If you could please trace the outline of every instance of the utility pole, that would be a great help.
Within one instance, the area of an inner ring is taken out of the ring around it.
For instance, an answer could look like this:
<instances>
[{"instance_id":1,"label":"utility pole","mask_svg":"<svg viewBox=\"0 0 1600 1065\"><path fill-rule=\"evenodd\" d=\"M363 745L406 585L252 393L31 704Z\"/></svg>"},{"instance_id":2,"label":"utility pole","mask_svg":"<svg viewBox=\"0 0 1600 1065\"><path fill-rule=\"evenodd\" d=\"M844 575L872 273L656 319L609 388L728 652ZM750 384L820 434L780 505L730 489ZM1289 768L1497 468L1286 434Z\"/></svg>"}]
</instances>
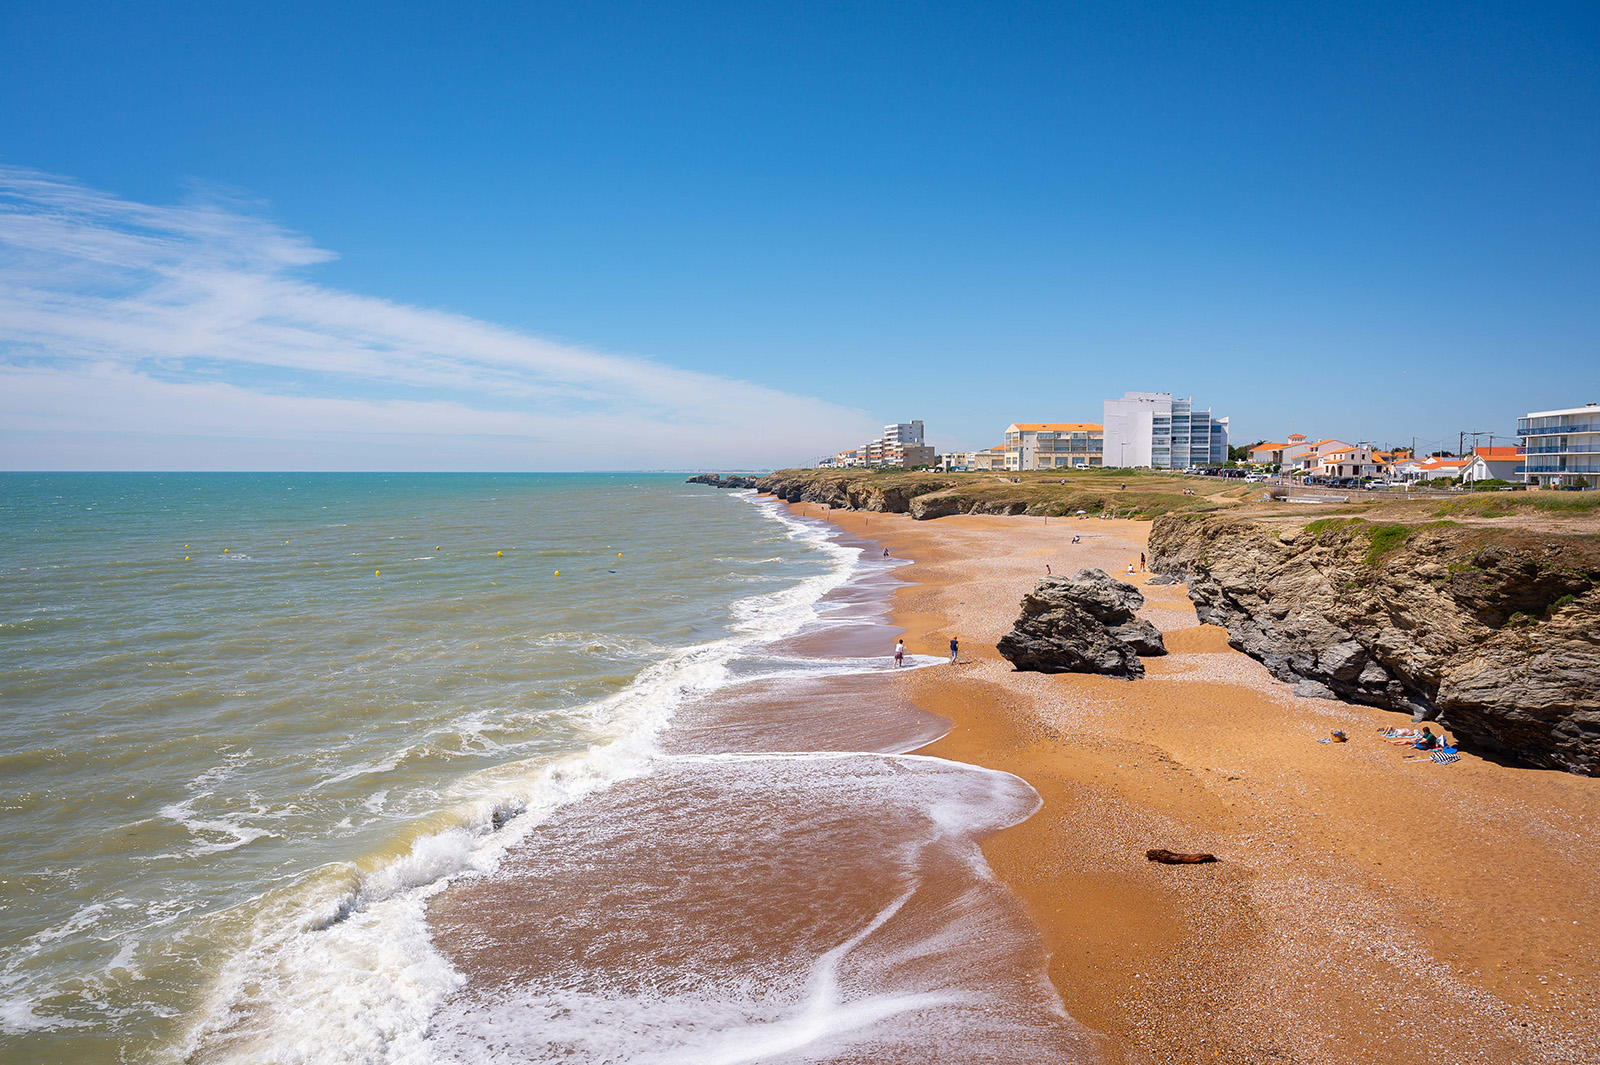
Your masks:
<instances>
[{"instance_id":1,"label":"utility pole","mask_svg":"<svg viewBox=\"0 0 1600 1065\"><path fill-rule=\"evenodd\" d=\"M1456 457L1461 457L1464 444L1464 436L1466 435L1465 431L1458 432L1458 450L1456 453Z\"/></svg>"}]
</instances>

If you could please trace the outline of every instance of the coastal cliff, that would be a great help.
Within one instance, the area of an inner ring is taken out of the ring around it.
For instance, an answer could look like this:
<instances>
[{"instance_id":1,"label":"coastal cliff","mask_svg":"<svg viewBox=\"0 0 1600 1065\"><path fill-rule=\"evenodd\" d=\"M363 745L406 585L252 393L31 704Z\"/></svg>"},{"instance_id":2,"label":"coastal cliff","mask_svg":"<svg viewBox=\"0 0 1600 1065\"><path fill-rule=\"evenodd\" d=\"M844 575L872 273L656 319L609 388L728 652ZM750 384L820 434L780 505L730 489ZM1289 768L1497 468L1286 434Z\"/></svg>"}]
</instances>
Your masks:
<instances>
[{"instance_id":1,"label":"coastal cliff","mask_svg":"<svg viewBox=\"0 0 1600 1065\"><path fill-rule=\"evenodd\" d=\"M1299 685L1298 694L1340 699L1410 712L1416 720L1435 719L1470 744L1536 766L1600 776L1600 544L1592 537L1453 524L1374 524L1357 518L1252 520L1214 515L1168 515L1155 521L1149 542L1153 570L1184 576L1201 620L1228 628L1230 644L1260 661L1279 679Z\"/></svg>"},{"instance_id":2,"label":"coastal cliff","mask_svg":"<svg viewBox=\"0 0 1600 1065\"><path fill-rule=\"evenodd\" d=\"M1171 474L1111 470L1032 472L1017 474L866 470L789 469L758 477L706 474L688 478L689 482L724 488L753 489L793 503L819 503L835 509L908 514L919 521L960 514L1064 516L1079 513L1145 518L1172 510L1208 510L1233 503L1218 497L1241 493L1241 486L1226 482L1194 483Z\"/></svg>"}]
</instances>

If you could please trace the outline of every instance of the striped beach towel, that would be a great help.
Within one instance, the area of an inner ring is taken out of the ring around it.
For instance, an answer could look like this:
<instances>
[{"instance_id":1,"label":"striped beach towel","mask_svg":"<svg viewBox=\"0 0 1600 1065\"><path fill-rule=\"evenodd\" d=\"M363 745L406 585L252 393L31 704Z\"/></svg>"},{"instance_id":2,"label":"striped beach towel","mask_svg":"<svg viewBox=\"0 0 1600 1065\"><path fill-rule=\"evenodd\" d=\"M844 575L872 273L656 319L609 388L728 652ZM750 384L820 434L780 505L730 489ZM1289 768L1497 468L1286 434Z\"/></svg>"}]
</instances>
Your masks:
<instances>
[{"instance_id":1,"label":"striped beach towel","mask_svg":"<svg viewBox=\"0 0 1600 1065\"><path fill-rule=\"evenodd\" d=\"M1442 765L1447 765L1459 760L1459 754L1452 750L1437 750L1432 753L1431 759L1434 763Z\"/></svg>"}]
</instances>

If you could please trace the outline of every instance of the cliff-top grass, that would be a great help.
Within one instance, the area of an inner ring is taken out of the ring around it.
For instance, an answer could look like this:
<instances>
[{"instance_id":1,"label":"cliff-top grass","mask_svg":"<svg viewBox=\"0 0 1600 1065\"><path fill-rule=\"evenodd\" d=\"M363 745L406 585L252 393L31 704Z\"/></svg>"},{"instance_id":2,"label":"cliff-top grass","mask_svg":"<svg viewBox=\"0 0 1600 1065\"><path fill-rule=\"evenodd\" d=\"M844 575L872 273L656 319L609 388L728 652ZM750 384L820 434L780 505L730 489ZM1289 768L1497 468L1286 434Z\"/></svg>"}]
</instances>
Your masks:
<instances>
[{"instance_id":1,"label":"cliff-top grass","mask_svg":"<svg viewBox=\"0 0 1600 1065\"><path fill-rule=\"evenodd\" d=\"M1017 512L1043 516L1070 516L1081 510L1087 514L1150 518L1171 512L1212 511L1237 505L1250 496L1255 487L1232 481L1145 470L1110 469L1012 472L943 472L927 471L799 469L778 471L770 477L819 483L848 484L859 488L900 493L907 497L953 497L982 509L1015 508Z\"/></svg>"}]
</instances>

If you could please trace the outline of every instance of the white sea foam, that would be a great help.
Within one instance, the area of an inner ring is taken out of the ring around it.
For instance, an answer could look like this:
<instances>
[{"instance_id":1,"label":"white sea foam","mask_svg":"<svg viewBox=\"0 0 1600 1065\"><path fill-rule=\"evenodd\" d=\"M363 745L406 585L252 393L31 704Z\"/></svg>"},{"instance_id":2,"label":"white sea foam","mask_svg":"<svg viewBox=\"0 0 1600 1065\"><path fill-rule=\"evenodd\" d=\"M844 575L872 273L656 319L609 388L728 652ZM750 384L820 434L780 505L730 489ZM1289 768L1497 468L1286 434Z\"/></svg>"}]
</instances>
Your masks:
<instances>
[{"instance_id":1,"label":"white sea foam","mask_svg":"<svg viewBox=\"0 0 1600 1065\"><path fill-rule=\"evenodd\" d=\"M734 602L733 636L676 652L646 668L618 694L568 713L604 737L585 751L550 762L534 760L495 767L466 777L448 796L451 827L421 836L399 857L368 871L326 869L313 890L296 892L262 904L247 946L226 962L208 992L205 1007L176 1052L184 1060L302 1062L427 1062L435 1059L427 1036L431 1015L462 980L433 946L426 921L426 900L459 876L491 873L507 850L553 811L647 770L659 756L654 740L683 702L728 682L728 663L747 649L792 634L817 618L816 601L849 579L861 552L834 543L824 529L792 519L777 506L748 494L749 501L784 526L788 536L822 553L832 563L828 570L780 591ZM253 829L228 821L199 822L179 803L169 813L193 829L239 833L237 847ZM344 779L382 770L377 762L339 775Z\"/></svg>"}]
</instances>

